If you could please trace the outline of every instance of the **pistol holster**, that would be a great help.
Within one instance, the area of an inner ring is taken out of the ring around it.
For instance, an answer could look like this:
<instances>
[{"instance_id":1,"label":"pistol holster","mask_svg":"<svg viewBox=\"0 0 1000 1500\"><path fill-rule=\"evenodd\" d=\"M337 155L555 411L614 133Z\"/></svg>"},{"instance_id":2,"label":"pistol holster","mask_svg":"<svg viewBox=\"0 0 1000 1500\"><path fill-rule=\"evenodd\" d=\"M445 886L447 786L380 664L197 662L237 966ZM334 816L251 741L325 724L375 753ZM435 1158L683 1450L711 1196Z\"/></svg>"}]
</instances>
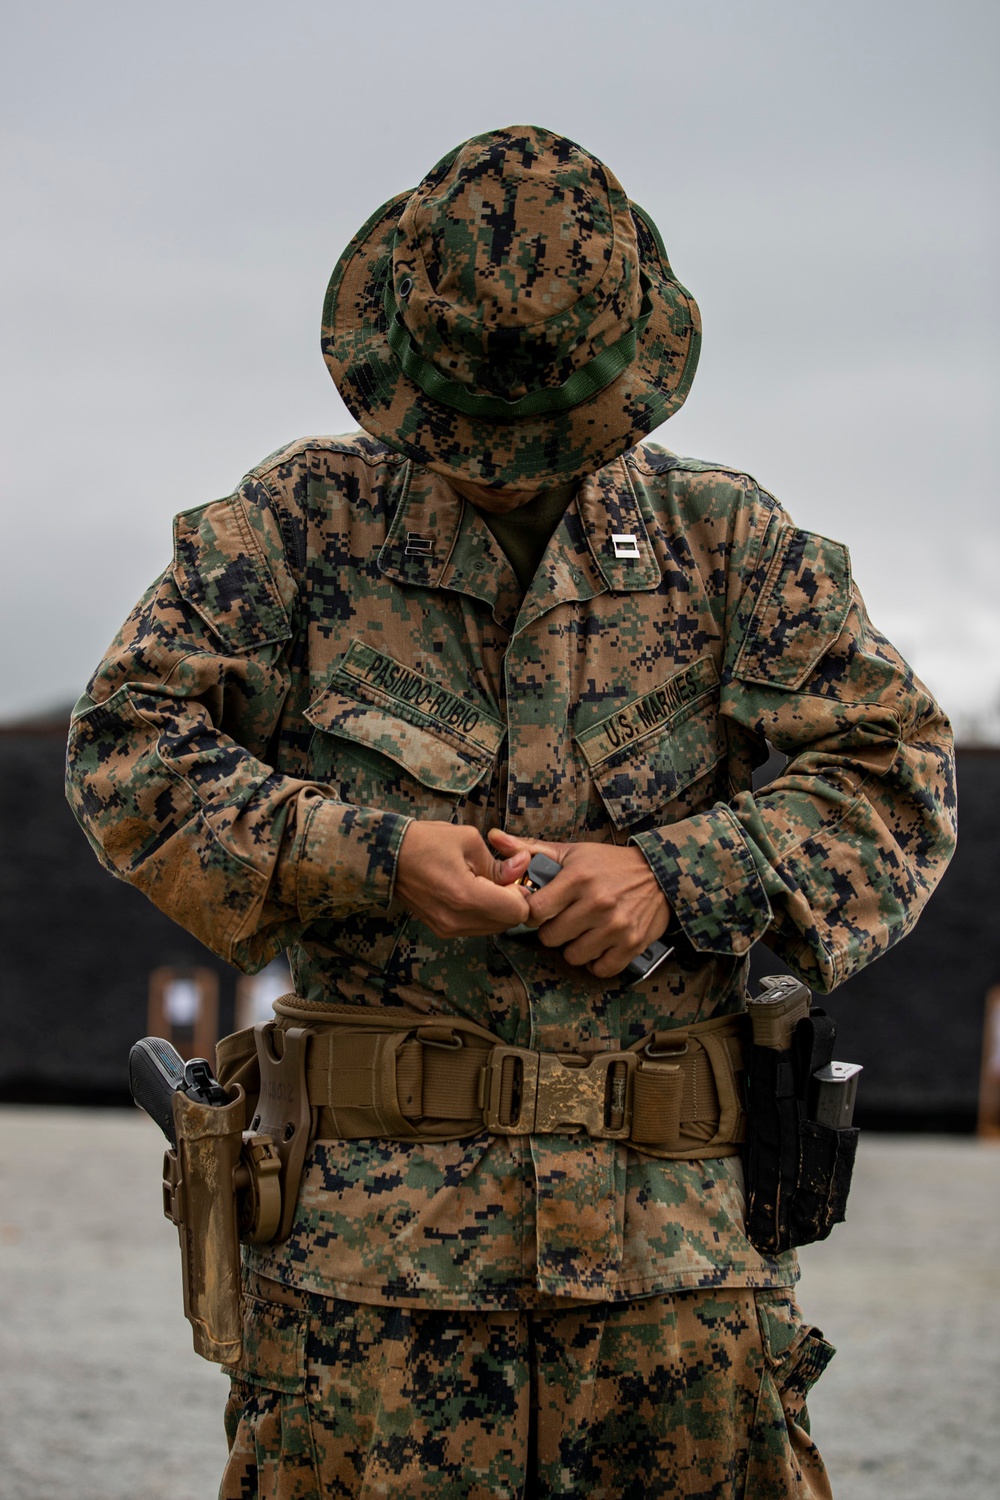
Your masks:
<instances>
[{"instance_id":1,"label":"pistol holster","mask_svg":"<svg viewBox=\"0 0 1000 1500\"><path fill-rule=\"evenodd\" d=\"M254 1086L259 1089L249 1130L244 1128L248 1100L242 1083L229 1081L230 1101L224 1105L205 1105L178 1091L172 1096L177 1148L164 1153L164 1214L177 1226L181 1244L184 1311L192 1325L195 1351L212 1362L236 1364L241 1355L240 1242L261 1243L286 1238L290 1230L304 1161L314 1122L306 1090L305 1062L308 1030L300 1027L276 1032L273 1022L255 1027L256 1059Z\"/></svg>"}]
</instances>

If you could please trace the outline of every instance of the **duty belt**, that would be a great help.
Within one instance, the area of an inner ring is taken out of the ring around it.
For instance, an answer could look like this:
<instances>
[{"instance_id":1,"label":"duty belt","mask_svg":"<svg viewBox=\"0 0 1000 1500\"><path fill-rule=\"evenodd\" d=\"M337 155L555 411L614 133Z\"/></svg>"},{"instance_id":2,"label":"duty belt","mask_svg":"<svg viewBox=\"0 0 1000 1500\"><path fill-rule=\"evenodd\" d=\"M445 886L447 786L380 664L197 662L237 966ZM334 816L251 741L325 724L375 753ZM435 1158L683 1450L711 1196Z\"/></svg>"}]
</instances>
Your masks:
<instances>
[{"instance_id":1,"label":"duty belt","mask_svg":"<svg viewBox=\"0 0 1000 1500\"><path fill-rule=\"evenodd\" d=\"M249 1127L271 1133L305 1126L302 1110L307 1107L312 1139L446 1140L487 1132L498 1136L586 1133L591 1139L623 1142L647 1154L667 1158L719 1157L737 1154L745 1137L742 1078L746 1016L726 1016L680 1028L651 1032L628 1049L594 1053L550 1052L508 1045L484 1028L462 1018L308 1002L289 995L275 1003L276 1021L223 1039L217 1048L219 1079L227 1086L243 1083L254 1114ZM282 1126L283 1102L298 1098L300 1117Z\"/></svg>"}]
</instances>

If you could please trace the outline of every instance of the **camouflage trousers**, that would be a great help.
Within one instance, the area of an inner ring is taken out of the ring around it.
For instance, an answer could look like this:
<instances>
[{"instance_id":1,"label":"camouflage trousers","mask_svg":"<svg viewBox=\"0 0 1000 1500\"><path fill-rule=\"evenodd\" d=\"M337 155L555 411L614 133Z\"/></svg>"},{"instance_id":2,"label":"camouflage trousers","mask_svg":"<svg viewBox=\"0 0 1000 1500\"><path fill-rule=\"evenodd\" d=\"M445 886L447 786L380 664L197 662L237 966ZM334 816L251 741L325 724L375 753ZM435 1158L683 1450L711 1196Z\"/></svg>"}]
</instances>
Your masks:
<instances>
[{"instance_id":1,"label":"camouflage trousers","mask_svg":"<svg viewBox=\"0 0 1000 1500\"><path fill-rule=\"evenodd\" d=\"M629 1302L521 1312L409 1311L328 1299L257 1280L246 1303L244 1359L233 1380L226 1418L230 1452L219 1500L318 1500L330 1497L400 1500L530 1500L687 1497L691 1500L829 1500L831 1488L809 1432L804 1397L834 1352L815 1330L803 1325L790 1289L688 1291Z\"/></svg>"}]
</instances>

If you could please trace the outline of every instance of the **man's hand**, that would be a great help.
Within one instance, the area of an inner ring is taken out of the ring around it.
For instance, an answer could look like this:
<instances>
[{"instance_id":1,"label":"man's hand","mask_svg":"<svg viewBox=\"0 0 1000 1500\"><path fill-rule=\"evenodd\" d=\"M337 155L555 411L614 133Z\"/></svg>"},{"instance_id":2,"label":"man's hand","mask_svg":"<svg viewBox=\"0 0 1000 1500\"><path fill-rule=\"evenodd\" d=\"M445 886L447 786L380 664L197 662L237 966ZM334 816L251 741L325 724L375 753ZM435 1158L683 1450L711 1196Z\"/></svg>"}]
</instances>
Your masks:
<instances>
[{"instance_id":1,"label":"man's hand","mask_svg":"<svg viewBox=\"0 0 1000 1500\"><path fill-rule=\"evenodd\" d=\"M433 820L415 820L406 827L397 861L394 897L439 938L460 938L498 933L528 920L529 906L526 892L514 883L523 874L531 857L528 851L504 860L505 880L500 881L500 861L492 856L477 829Z\"/></svg>"},{"instance_id":2,"label":"man's hand","mask_svg":"<svg viewBox=\"0 0 1000 1500\"><path fill-rule=\"evenodd\" d=\"M546 946L563 948L563 955L570 964L586 966L595 977L609 978L621 972L633 958L666 930L672 910L646 859L636 847L587 842L559 844L518 838L496 829L489 833L490 844L505 859L497 877L504 883L518 880L526 867L523 858L541 852L564 866L561 873L531 897L529 925L537 927L540 939Z\"/></svg>"}]
</instances>

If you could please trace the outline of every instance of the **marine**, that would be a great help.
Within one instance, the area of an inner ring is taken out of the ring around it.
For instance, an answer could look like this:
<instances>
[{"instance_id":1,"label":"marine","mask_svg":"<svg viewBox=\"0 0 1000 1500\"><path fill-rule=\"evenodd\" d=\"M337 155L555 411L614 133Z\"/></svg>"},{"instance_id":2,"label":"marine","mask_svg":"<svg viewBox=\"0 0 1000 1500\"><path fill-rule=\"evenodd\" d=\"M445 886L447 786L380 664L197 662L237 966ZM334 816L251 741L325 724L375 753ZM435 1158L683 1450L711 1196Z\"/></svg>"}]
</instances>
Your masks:
<instances>
[{"instance_id":1,"label":"marine","mask_svg":"<svg viewBox=\"0 0 1000 1500\"><path fill-rule=\"evenodd\" d=\"M806 1395L833 1352L797 1309L795 1251L762 1252L745 1235L741 1034L749 949L762 940L811 988L827 992L910 930L955 845L951 729L932 697L866 615L843 544L798 529L775 498L739 469L678 456L647 438L687 397L701 347L698 305L674 275L658 231L605 165L577 144L541 127L513 126L467 140L369 218L338 261L324 303L322 352L360 433L295 441L255 466L231 495L177 516L172 564L141 599L77 704L70 737L67 794L99 857L227 961L250 973L287 950L295 993L276 1005L278 1028L307 1028L316 1125L287 1238L244 1248L243 1349L233 1373L222 1497L269 1496L829 1496L829 1480L808 1430ZM664 934L674 953L641 984L627 983L626 964ZM789 758L783 774L757 793L751 778L772 745ZM556 879L530 893L521 882L536 852L562 867Z\"/></svg>"}]
</instances>

